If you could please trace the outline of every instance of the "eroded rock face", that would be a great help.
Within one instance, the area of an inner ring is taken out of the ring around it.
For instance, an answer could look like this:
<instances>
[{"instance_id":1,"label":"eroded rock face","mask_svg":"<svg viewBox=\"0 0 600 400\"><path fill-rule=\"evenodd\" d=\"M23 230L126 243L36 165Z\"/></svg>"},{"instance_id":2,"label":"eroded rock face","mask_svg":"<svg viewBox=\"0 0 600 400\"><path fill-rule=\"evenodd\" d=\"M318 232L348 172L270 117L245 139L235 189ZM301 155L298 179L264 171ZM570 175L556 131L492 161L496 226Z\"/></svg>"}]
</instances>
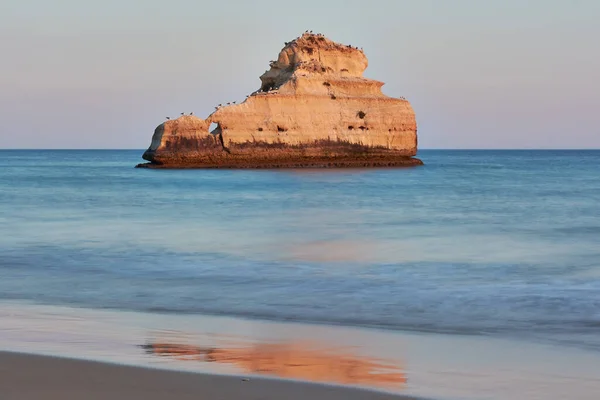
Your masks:
<instances>
[{"instance_id":1,"label":"eroded rock face","mask_svg":"<svg viewBox=\"0 0 600 400\"><path fill-rule=\"evenodd\" d=\"M199 159L205 158L208 152L221 153L223 148L219 140L219 136L209 134L208 130L211 123L194 116L182 116L175 120L169 120L156 127L151 144L147 151L143 154L143 158L158 165L183 165L196 162Z\"/></svg>"},{"instance_id":2,"label":"eroded rock face","mask_svg":"<svg viewBox=\"0 0 600 400\"><path fill-rule=\"evenodd\" d=\"M417 129L414 111L407 100L388 97L380 90L384 83L361 76L369 63L362 50L333 42L323 36L306 33L284 46L278 58L270 63L270 69L261 76L261 88L247 97L244 102L220 107L205 120L189 116L166 122L157 127L150 147L142 157L152 163L140 166L184 167L295 167L420 165L420 160L413 158L417 151ZM209 135L208 128L212 122L218 126Z\"/></svg>"}]
</instances>

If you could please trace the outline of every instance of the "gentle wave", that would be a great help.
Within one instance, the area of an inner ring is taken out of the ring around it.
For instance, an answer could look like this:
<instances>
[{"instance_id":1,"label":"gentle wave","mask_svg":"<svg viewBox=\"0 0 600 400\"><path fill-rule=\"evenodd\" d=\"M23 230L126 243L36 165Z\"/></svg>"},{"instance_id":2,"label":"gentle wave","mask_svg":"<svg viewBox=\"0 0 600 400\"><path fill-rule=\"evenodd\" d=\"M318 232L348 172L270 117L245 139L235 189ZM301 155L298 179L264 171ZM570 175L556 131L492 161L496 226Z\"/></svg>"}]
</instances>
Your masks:
<instances>
[{"instance_id":1,"label":"gentle wave","mask_svg":"<svg viewBox=\"0 0 600 400\"><path fill-rule=\"evenodd\" d=\"M420 156L427 165L417 169L340 170L330 171L153 171L134 169L140 151L7 151L0 155L0 298L51 304L170 313L212 314L459 334L515 336L600 349L597 330L600 319L600 256L597 239L600 233L600 152L558 151L425 151Z\"/></svg>"}]
</instances>

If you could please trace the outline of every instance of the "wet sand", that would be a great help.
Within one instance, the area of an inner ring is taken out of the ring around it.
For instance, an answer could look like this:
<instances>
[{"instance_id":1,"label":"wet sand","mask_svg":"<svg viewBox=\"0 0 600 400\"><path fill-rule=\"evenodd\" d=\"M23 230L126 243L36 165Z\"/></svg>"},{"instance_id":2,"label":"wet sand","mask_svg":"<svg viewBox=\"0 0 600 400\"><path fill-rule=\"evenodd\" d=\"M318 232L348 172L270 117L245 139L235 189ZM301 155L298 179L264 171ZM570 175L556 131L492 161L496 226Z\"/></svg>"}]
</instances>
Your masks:
<instances>
[{"instance_id":1,"label":"wet sand","mask_svg":"<svg viewBox=\"0 0 600 400\"><path fill-rule=\"evenodd\" d=\"M0 352L0 399L5 400L29 400L110 399L114 400L195 399L227 400L244 399L283 399L292 400L309 399L313 400L358 399L382 400L387 399L412 399L409 397L357 389L290 381L213 375L127 366L89 361L4 352Z\"/></svg>"},{"instance_id":2,"label":"wet sand","mask_svg":"<svg viewBox=\"0 0 600 400\"><path fill-rule=\"evenodd\" d=\"M0 302L0 400L116 398L147 399L164 398L229 399L239 397L246 399L345 398L387 398L470 399L558 400L573 398L580 400L597 400L600 392L600 358L597 351L518 340L471 336L413 333L334 326L252 320L228 317L142 313ZM15 353L36 354L40 356L23 356Z\"/></svg>"}]
</instances>

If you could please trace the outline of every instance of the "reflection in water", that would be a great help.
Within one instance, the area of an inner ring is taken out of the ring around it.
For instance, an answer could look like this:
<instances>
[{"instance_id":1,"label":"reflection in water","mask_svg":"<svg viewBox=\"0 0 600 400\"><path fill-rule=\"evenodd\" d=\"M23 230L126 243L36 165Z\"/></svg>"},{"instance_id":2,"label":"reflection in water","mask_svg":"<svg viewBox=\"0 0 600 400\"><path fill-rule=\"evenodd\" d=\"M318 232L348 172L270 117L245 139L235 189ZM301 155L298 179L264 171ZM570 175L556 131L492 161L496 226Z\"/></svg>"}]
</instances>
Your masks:
<instances>
[{"instance_id":1,"label":"reflection in water","mask_svg":"<svg viewBox=\"0 0 600 400\"><path fill-rule=\"evenodd\" d=\"M249 344L239 343L226 347L206 347L183 344L156 342L141 346L150 354L175 358L179 360L225 363L233 364L246 373L271 375L273 376L311 381L368 386L397 389L405 384L407 380L402 370L389 362L331 350L327 350L301 343L257 343Z\"/></svg>"},{"instance_id":2,"label":"reflection in water","mask_svg":"<svg viewBox=\"0 0 600 400\"><path fill-rule=\"evenodd\" d=\"M367 168L356 168L350 167L348 168L303 168L291 169L271 170L280 174L295 175L305 177L309 177L313 176L320 180L333 178L337 177L349 179L353 179L358 175L365 175L371 173L371 175L374 171L389 170L395 170L398 168L380 167L375 168L371 167Z\"/></svg>"},{"instance_id":3,"label":"reflection in water","mask_svg":"<svg viewBox=\"0 0 600 400\"><path fill-rule=\"evenodd\" d=\"M376 251L376 246L372 243L356 240L322 240L303 243L292 246L285 246L285 244L279 244L278 248L284 251L288 259L310 262L357 262L366 261L373 259L373 255Z\"/></svg>"}]
</instances>

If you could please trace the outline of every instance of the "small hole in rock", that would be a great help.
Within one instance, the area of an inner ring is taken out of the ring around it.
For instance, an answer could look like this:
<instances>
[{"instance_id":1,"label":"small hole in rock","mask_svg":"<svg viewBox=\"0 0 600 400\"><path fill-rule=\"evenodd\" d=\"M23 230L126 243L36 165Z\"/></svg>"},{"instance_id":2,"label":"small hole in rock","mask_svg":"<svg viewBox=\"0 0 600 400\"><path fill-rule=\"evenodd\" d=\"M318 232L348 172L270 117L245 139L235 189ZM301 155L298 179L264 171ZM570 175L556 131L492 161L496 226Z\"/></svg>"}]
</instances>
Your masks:
<instances>
[{"instance_id":1,"label":"small hole in rock","mask_svg":"<svg viewBox=\"0 0 600 400\"><path fill-rule=\"evenodd\" d=\"M353 130L355 128L351 125L349 126L348 127L349 130Z\"/></svg>"},{"instance_id":2,"label":"small hole in rock","mask_svg":"<svg viewBox=\"0 0 600 400\"><path fill-rule=\"evenodd\" d=\"M257 130L261 132L263 131L263 128L261 127L260 126Z\"/></svg>"},{"instance_id":3,"label":"small hole in rock","mask_svg":"<svg viewBox=\"0 0 600 400\"><path fill-rule=\"evenodd\" d=\"M364 119L366 115L366 113L362 111L359 111L357 114L357 115L360 119Z\"/></svg>"}]
</instances>

